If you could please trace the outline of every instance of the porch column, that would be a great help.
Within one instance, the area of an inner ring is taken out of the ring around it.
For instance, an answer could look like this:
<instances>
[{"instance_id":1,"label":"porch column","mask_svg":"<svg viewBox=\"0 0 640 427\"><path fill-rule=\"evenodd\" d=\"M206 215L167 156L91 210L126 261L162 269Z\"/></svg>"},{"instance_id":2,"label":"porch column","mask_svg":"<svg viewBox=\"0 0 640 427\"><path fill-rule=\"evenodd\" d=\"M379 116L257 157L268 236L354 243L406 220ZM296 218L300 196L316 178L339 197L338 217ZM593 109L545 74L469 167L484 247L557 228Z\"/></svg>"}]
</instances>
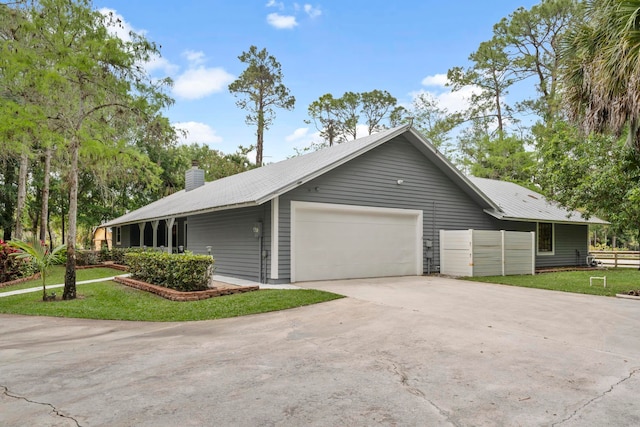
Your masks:
<instances>
[{"instance_id":1,"label":"porch column","mask_svg":"<svg viewBox=\"0 0 640 427\"><path fill-rule=\"evenodd\" d=\"M279 197L275 197L271 202L271 255L270 278L276 280L279 278Z\"/></svg>"},{"instance_id":2,"label":"porch column","mask_svg":"<svg viewBox=\"0 0 640 427\"><path fill-rule=\"evenodd\" d=\"M145 246L144 239L144 232L146 224L146 222L145 222L138 223L138 224L140 232L140 240L139 244L140 248L144 247Z\"/></svg>"},{"instance_id":3,"label":"porch column","mask_svg":"<svg viewBox=\"0 0 640 427\"><path fill-rule=\"evenodd\" d=\"M153 220L155 221L151 221L151 223L153 230L153 239L152 246L154 249L157 248L157 233L159 222L159 220Z\"/></svg>"},{"instance_id":4,"label":"porch column","mask_svg":"<svg viewBox=\"0 0 640 427\"><path fill-rule=\"evenodd\" d=\"M167 243L168 253L172 254L172 243L173 245L172 238L172 229L175 221L175 217L171 218L169 218L165 219L166 226L167 230Z\"/></svg>"}]
</instances>

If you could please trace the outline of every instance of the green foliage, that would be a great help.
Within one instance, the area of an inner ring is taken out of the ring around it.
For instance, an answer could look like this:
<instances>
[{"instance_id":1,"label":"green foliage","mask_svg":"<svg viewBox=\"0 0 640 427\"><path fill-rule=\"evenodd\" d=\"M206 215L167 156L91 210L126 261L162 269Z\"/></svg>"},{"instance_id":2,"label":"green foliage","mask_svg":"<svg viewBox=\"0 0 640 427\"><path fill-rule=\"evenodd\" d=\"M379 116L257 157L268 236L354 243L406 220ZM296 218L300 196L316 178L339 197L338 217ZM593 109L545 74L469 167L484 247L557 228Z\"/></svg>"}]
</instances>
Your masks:
<instances>
[{"instance_id":1,"label":"green foliage","mask_svg":"<svg viewBox=\"0 0 640 427\"><path fill-rule=\"evenodd\" d=\"M520 7L495 25L493 40L501 42L504 52L508 58L515 76L519 79L525 79L532 78L537 81L535 88L541 98L522 101L519 105L519 109L532 111L540 116L546 122L556 119L558 114L559 60L560 42L564 34L572 23L579 21L579 3L574 0L543 0L529 9Z\"/></svg>"},{"instance_id":2,"label":"green foliage","mask_svg":"<svg viewBox=\"0 0 640 427\"><path fill-rule=\"evenodd\" d=\"M268 129L272 123L275 116L274 108L283 108L289 110L293 109L295 102L295 97L289 94L289 90L282 82L283 77L280 63L264 49L258 51L257 47L252 45L248 52L243 52L237 59L248 66L233 83L229 85L228 89L235 96L240 98L236 101L237 106L248 111L246 118L246 123L257 127L256 133L257 137L256 148L256 166L263 166L263 151L264 131Z\"/></svg>"},{"instance_id":3,"label":"green foliage","mask_svg":"<svg viewBox=\"0 0 640 427\"><path fill-rule=\"evenodd\" d=\"M76 265L82 266L97 265L101 262L100 257L100 252L91 250L84 250L76 252Z\"/></svg>"},{"instance_id":4,"label":"green foliage","mask_svg":"<svg viewBox=\"0 0 640 427\"><path fill-rule=\"evenodd\" d=\"M531 185L536 166L533 153L526 150L522 139L514 136L504 136L503 138L491 139L486 133L469 138L461 138L460 150L463 155L462 160L462 166L474 176L484 178L503 180L517 183L526 186Z\"/></svg>"},{"instance_id":5,"label":"green foliage","mask_svg":"<svg viewBox=\"0 0 640 427\"><path fill-rule=\"evenodd\" d=\"M565 99L571 119L580 124L586 132L611 133L619 137L626 129L629 145L640 151L640 112L638 108L640 93L638 82L640 78L640 34L639 5L637 1L606 0L586 0L584 4L584 14L574 23L563 42L561 54Z\"/></svg>"},{"instance_id":6,"label":"green foliage","mask_svg":"<svg viewBox=\"0 0 640 427\"><path fill-rule=\"evenodd\" d=\"M125 262L125 256L128 250L129 249L123 248L112 248L110 251L108 260L110 260L117 264L122 265L126 265Z\"/></svg>"},{"instance_id":7,"label":"green foliage","mask_svg":"<svg viewBox=\"0 0 640 427\"><path fill-rule=\"evenodd\" d=\"M162 322L191 321L227 318L288 309L343 298L339 295L316 290L266 290L225 296L190 302L176 302L167 300L155 295L111 282L80 285L79 289L84 298L68 301L63 304L43 304L35 301L32 294L17 295L0 299L0 313L80 318Z\"/></svg>"},{"instance_id":8,"label":"green foliage","mask_svg":"<svg viewBox=\"0 0 640 427\"><path fill-rule=\"evenodd\" d=\"M66 261L65 253L66 245L61 245L49 251L45 243L34 238L29 242L13 241L9 242L10 246L17 249L18 251L10 255L16 258L27 260L31 263L35 270L41 274L43 290L43 300L47 300L46 291L46 277L49 270L53 265L62 263Z\"/></svg>"},{"instance_id":9,"label":"green foliage","mask_svg":"<svg viewBox=\"0 0 640 427\"><path fill-rule=\"evenodd\" d=\"M558 122L550 129L541 127L537 131L541 168L539 176L541 185L551 197L564 205L574 209L582 209L588 214L595 214L611 222L614 232L620 234L633 230L637 233L640 228L640 154L626 146L623 138L619 139L595 134L585 139L575 127L563 122Z\"/></svg>"},{"instance_id":10,"label":"green foliage","mask_svg":"<svg viewBox=\"0 0 640 427\"><path fill-rule=\"evenodd\" d=\"M0 239L0 283L11 281L32 275L35 271L30 263L11 255L18 253L18 250L8 244Z\"/></svg>"},{"instance_id":11,"label":"green foliage","mask_svg":"<svg viewBox=\"0 0 640 427\"><path fill-rule=\"evenodd\" d=\"M214 259L207 255L170 254L163 252L145 251L143 252L128 252L125 256L125 261L133 278L157 285L181 291L194 291L207 289L213 270Z\"/></svg>"},{"instance_id":12,"label":"green foliage","mask_svg":"<svg viewBox=\"0 0 640 427\"><path fill-rule=\"evenodd\" d=\"M413 126L417 129L437 148L447 155L451 155L452 149L450 145L450 132L464 121L461 113L451 113L445 108L439 106L437 100L431 95L427 93L421 93L414 98L410 111L406 111L404 115L410 115L413 119ZM401 120L406 121L407 119Z\"/></svg>"},{"instance_id":13,"label":"green foliage","mask_svg":"<svg viewBox=\"0 0 640 427\"><path fill-rule=\"evenodd\" d=\"M331 94L327 93L311 103L308 108L308 114L328 146L348 140L357 138L357 128L361 118L363 118L370 134L386 127L381 123L384 118L388 118L390 123L399 121L400 111L396 109L397 99L388 92L376 89L368 92L356 93L347 91L340 98L336 98ZM323 148L324 144L309 147L315 149Z\"/></svg>"}]
</instances>

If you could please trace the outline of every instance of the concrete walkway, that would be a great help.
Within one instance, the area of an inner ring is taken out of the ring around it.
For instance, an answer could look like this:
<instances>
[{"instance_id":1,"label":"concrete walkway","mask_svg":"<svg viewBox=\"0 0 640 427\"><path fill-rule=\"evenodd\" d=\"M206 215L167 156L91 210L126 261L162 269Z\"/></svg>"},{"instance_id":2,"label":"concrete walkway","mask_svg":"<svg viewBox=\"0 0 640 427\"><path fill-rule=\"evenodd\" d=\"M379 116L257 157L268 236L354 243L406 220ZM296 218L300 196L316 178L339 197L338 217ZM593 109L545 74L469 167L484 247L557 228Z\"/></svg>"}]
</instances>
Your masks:
<instances>
[{"instance_id":1,"label":"concrete walkway","mask_svg":"<svg viewBox=\"0 0 640 427\"><path fill-rule=\"evenodd\" d=\"M280 285L262 284L247 280L225 276L217 275L213 275L214 280L237 286L258 286L262 289L302 289L299 287L294 285L284 284ZM42 287L42 286L4 292L0 291L0 298L9 296L42 291ZM97 279L76 282L76 285L94 283L113 280L116 277L130 277L129 273L115 276ZM46 285L47 290L64 287L64 284Z\"/></svg>"},{"instance_id":2,"label":"concrete walkway","mask_svg":"<svg viewBox=\"0 0 640 427\"><path fill-rule=\"evenodd\" d=\"M22 294L35 292L42 291L42 285L37 287L27 288L18 290L2 292L0 290L0 298L9 296ZM130 274L125 274L103 278L82 281L76 282L76 285L94 283L106 281L114 280L115 277L128 277ZM53 285L47 285L46 290L64 287L64 284L55 284Z\"/></svg>"},{"instance_id":3,"label":"concrete walkway","mask_svg":"<svg viewBox=\"0 0 640 427\"><path fill-rule=\"evenodd\" d=\"M262 289L302 289L298 286L287 284L276 285L270 284L264 284L253 281L232 277L219 275L214 275L212 280L226 283L231 285L242 286L258 286Z\"/></svg>"}]
</instances>

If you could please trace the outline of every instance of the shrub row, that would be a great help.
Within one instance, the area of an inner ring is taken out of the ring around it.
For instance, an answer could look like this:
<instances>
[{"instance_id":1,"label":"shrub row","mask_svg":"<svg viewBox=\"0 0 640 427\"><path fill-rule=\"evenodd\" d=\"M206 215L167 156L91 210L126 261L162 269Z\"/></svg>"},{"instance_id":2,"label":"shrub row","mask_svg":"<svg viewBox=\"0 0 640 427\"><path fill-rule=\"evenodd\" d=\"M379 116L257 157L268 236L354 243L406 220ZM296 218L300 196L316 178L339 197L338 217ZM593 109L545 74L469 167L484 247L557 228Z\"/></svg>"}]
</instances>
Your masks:
<instances>
[{"instance_id":1,"label":"shrub row","mask_svg":"<svg viewBox=\"0 0 640 427\"><path fill-rule=\"evenodd\" d=\"M102 261L100 258L100 253L97 251L86 250L76 251L76 265L81 266L96 265L101 263Z\"/></svg>"},{"instance_id":2,"label":"shrub row","mask_svg":"<svg viewBox=\"0 0 640 427\"><path fill-rule=\"evenodd\" d=\"M204 255L176 254L170 254L163 252L145 251L139 252L128 252L124 257L125 264L129 266L129 271L134 279L180 291L194 291L207 289L214 269L214 261L212 257Z\"/></svg>"},{"instance_id":3,"label":"shrub row","mask_svg":"<svg viewBox=\"0 0 640 427\"><path fill-rule=\"evenodd\" d=\"M13 253L18 252L18 250L8 245L7 243L0 239L0 283L14 280L33 275L36 272L31 263L23 259L15 258L17 257L9 255Z\"/></svg>"}]
</instances>

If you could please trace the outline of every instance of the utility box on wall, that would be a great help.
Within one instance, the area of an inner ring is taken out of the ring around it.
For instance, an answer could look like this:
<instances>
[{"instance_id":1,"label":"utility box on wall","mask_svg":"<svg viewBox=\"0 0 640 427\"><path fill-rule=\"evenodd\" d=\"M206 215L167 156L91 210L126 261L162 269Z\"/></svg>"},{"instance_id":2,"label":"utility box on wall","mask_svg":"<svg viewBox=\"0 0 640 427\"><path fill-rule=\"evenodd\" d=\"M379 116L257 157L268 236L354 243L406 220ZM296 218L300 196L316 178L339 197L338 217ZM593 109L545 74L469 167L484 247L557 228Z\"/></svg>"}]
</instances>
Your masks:
<instances>
[{"instance_id":1,"label":"utility box on wall","mask_svg":"<svg viewBox=\"0 0 640 427\"><path fill-rule=\"evenodd\" d=\"M498 230L440 230L440 273L456 276L482 276L505 275L535 274L535 233Z\"/></svg>"}]
</instances>

